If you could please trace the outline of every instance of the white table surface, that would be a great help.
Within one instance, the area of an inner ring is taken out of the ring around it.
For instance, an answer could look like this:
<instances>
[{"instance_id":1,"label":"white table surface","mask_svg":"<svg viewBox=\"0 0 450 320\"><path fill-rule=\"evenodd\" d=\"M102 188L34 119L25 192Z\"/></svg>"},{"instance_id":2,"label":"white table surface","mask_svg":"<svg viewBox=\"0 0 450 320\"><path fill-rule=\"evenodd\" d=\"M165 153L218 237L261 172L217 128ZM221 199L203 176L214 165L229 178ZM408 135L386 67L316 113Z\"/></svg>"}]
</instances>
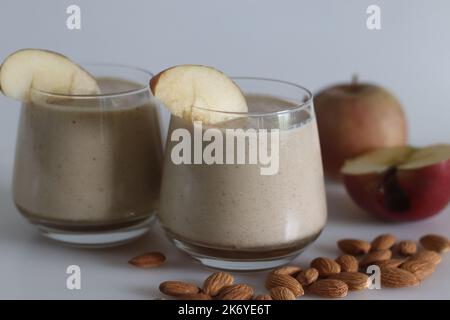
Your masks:
<instances>
[{"instance_id":1,"label":"white table surface","mask_svg":"<svg viewBox=\"0 0 450 320\"><path fill-rule=\"evenodd\" d=\"M210 271L176 250L164 236L159 225L155 224L149 233L136 241L119 247L104 249L79 249L64 246L41 237L33 226L29 225L19 214L12 203L9 183L11 179L12 157L2 157L0 175L0 298L5 299L153 299L163 297L158 291L158 284L165 280L182 280L200 284ZM449 234L450 218L450 208L433 218L421 222L402 224L389 224L376 221L359 210L349 199L342 187L335 185L328 185L329 222L326 228L318 240L303 254L293 262L305 267L312 259L318 256L336 257L339 253L336 247L336 240L345 237L352 237L370 240L379 233L392 232L402 239L417 239L425 233L436 233ZM450 255L445 255L435 274L416 288L369 290L361 292L350 293L346 299L450 299ZM132 267L126 263L134 255L153 250L162 251L168 259L161 268L143 270ZM73 264L79 265L81 269L81 290L66 290L66 267ZM266 292L263 285L266 272L244 274L235 274L236 280L251 284L259 293ZM310 299L315 297L304 296L300 299Z\"/></svg>"}]
</instances>

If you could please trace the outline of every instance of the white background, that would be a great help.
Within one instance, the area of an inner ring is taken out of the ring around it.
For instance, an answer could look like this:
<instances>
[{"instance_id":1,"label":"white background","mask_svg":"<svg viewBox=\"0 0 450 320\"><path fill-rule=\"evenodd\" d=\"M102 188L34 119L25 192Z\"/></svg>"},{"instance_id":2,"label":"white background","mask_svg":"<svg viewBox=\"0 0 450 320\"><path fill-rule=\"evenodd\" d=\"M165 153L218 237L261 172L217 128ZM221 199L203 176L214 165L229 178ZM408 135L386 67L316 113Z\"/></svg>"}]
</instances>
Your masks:
<instances>
[{"instance_id":1,"label":"white background","mask_svg":"<svg viewBox=\"0 0 450 320\"><path fill-rule=\"evenodd\" d=\"M219 1L203 0L179 1L43 0L38 1L0 0L0 59L19 48L32 47L51 49L61 52L80 62L110 62L135 65L157 72L174 64L193 63L212 65L231 75L264 76L296 82L315 91L330 84L350 79L352 73L358 73L361 79L378 83L392 90L403 103L410 124L410 142L415 145L450 141L450 2L445 0L409 0L369 1L363 0L257 1L241 0ZM119 248L103 250L82 250L63 247L39 237L36 231L21 218L11 202L10 186L19 103L0 97L0 298L135 298L150 299L158 296L157 287L162 280L173 279L201 282L207 275L206 270L175 250L163 237L157 224L148 235L136 242ZM384 224L369 218L351 203L343 190L338 187L329 187L328 194L330 217L328 226L321 237L297 262L304 266L316 255L336 256L335 240L347 236L369 239L382 232L393 232L403 239L416 239L424 233L434 232L450 235L450 208L434 219L410 224ZM420 288L409 289L369 291L350 294L349 299L379 299L450 298L450 259L447 255L433 277L422 284ZM169 259L163 268L147 271L135 270L125 263L133 255L148 250L162 250ZM65 268L71 263L82 267L82 291L65 290ZM70 31L65 28L66 9L69 4L79 4L82 11L82 30ZM382 31L369 31L366 27L366 7L377 3L382 9ZM239 275L240 280L249 282L261 291L264 274Z\"/></svg>"}]
</instances>

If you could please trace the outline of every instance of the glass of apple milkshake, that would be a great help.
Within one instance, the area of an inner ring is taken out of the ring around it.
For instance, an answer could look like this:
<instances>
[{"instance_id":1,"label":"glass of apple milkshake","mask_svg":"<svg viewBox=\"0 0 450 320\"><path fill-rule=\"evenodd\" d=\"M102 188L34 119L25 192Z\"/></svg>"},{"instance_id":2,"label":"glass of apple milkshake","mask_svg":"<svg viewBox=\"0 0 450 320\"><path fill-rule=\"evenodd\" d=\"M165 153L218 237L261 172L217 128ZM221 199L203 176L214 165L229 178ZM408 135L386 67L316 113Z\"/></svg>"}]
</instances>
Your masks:
<instances>
[{"instance_id":1,"label":"glass of apple milkshake","mask_svg":"<svg viewBox=\"0 0 450 320\"><path fill-rule=\"evenodd\" d=\"M8 57L3 64L0 76L3 94L23 101L17 139L13 184L13 195L16 206L25 218L38 227L42 234L52 239L78 246L103 246L119 244L138 237L147 231L159 205L159 197L162 161L162 145L155 100L148 89L148 80L152 75L141 69L116 65L88 65L83 69L63 56L43 50L22 50Z\"/></svg>"},{"instance_id":2,"label":"glass of apple milkshake","mask_svg":"<svg viewBox=\"0 0 450 320\"><path fill-rule=\"evenodd\" d=\"M307 89L287 82L254 78L236 78L232 81L224 76L211 75L212 70L203 70L201 66L189 66L175 75L161 73L151 81L152 90L172 111L165 153L159 218L168 236L176 246L208 266L222 269L241 270L255 270L272 268L287 263L318 237L325 225L327 214L319 140L311 94ZM164 72L176 73L179 66Z\"/></svg>"}]
</instances>

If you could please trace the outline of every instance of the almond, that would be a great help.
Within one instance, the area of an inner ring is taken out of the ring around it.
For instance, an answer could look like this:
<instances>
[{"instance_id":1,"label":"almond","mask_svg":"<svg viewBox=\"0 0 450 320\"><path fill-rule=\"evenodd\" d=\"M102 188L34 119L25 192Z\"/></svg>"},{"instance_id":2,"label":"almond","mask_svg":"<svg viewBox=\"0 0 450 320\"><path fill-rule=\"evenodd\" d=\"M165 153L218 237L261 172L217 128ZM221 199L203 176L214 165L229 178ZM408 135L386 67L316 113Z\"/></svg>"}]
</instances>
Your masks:
<instances>
[{"instance_id":1,"label":"almond","mask_svg":"<svg viewBox=\"0 0 450 320\"><path fill-rule=\"evenodd\" d=\"M375 263L376 262L390 259L392 257L392 253L390 249L387 249L383 250L373 251L367 254L360 262L360 266L364 268Z\"/></svg>"},{"instance_id":2,"label":"almond","mask_svg":"<svg viewBox=\"0 0 450 320\"><path fill-rule=\"evenodd\" d=\"M223 287L232 285L234 281L234 280L233 276L228 273L222 272L217 272L212 274L204 281L203 288L203 292L207 294L212 296L216 296L220 291Z\"/></svg>"},{"instance_id":3,"label":"almond","mask_svg":"<svg viewBox=\"0 0 450 320\"><path fill-rule=\"evenodd\" d=\"M292 291L285 287L281 286L278 286L271 289L270 290L270 294L273 300L296 300L296 296L294 295Z\"/></svg>"},{"instance_id":4,"label":"almond","mask_svg":"<svg viewBox=\"0 0 450 320\"><path fill-rule=\"evenodd\" d=\"M406 257L411 256L417 253L417 246L415 242L410 240L403 240L398 243L396 247L396 250L399 255L404 256Z\"/></svg>"},{"instance_id":5,"label":"almond","mask_svg":"<svg viewBox=\"0 0 450 320\"><path fill-rule=\"evenodd\" d=\"M319 276L328 276L333 274L338 273L342 270L339 264L335 261L331 259L323 257L318 257L311 262L311 267L317 269L318 273L319 271Z\"/></svg>"},{"instance_id":6,"label":"almond","mask_svg":"<svg viewBox=\"0 0 450 320\"><path fill-rule=\"evenodd\" d=\"M319 296L329 298L338 298L345 297L348 292L348 287L346 283L340 280L332 279L323 279L315 282L308 287L310 292Z\"/></svg>"},{"instance_id":7,"label":"almond","mask_svg":"<svg viewBox=\"0 0 450 320\"><path fill-rule=\"evenodd\" d=\"M208 295L204 293L198 293L196 294L189 294L183 295L178 297L179 300L212 300L211 296Z\"/></svg>"},{"instance_id":8,"label":"almond","mask_svg":"<svg viewBox=\"0 0 450 320\"><path fill-rule=\"evenodd\" d=\"M272 271L273 274L280 274L289 275L294 277L302 270L300 267L296 266L284 266L277 268Z\"/></svg>"},{"instance_id":9,"label":"almond","mask_svg":"<svg viewBox=\"0 0 450 320\"><path fill-rule=\"evenodd\" d=\"M150 268L159 266L166 260L165 255L159 252L148 252L143 254L142 254L135 257L130 260L129 259L129 264L141 268Z\"/></svg>"},{"instance_id":10,"label":"almond","mask_svg":"<svg viewBox=\"0 0 450 320\"><path fill-rule=\"evenodd\" d=\"M249 300L252 298L253 294L253 288L248 285L244 284L237 284L229 286L222 288L218 296L219 301L220 300Z\"/></svg>"},{"instance_id":11,"label":"almond","mask_svg":"<svg viewBox=\"0 0 450 320\"><path fill-rule=\"evenodd\" d=\"M352 291L362 290L368 288L369 284L369 277L365 274L358 272L341 272L341 273L330 276L331 279L341 280L347 284L349 290Z\"/></svg>"},{"instance_id":12,"label":"almond","mask_svg":"<svg viewBox=\"0 0 450 320\"><path fill-rule=\"evenodd\" d=\"M398 268L383 268L381 271L381 282L383 286L388 287L395 288L415 286L419 284L419 280L410 272L406 270Z\"/></svg>"},{"instance_id":13,"label":"almond","mask_svg":"<svg viewBox=\"0 0 450 320\"><path fill-rule=\"evenodd\" d=\"M319 276L319 273L317 269L313 268L309 268L305 270L300 272L297 276L296 278L299 283L303 286L308 286L317 280Z\"/></svg>"},{"instance_id":14,"label":"almond","mask_svg":"<svg viewBox=\"0 0 450 320\"><path fill-rule=\"evenodd\" d=\"M441 257L439 254L434 251L428 250L424 250L419 252L410 258L410 260L422 260L430 262L436 265L440 263L442 258Z\"/></svg>"},{"instance_id":15,"label":"almond","mask_svg":"<svg viewBox=\"0 0 450 320\"><path fill-rule=\"evenodd\" d=\"M434 251L440 253L444 253L449 251L450 249L450 245L449 241L446 237L438 235L432 234L431 234L423 236L424 237L420 238L420 242L423 247L428 250Z\"/></svg>"},{"instance_id":16,"label":"almond","mask_svg":"<svg viewBox=\"0 0 450 320\"><path fill-rule=\"evenodd\" d=\"M280 286L288 288L296 297L301 296L305 293L300 283L294 278L288 275L285 275L281 274L281 275L270 273L267 278L266 283L266 288L269 290L276 287Z\"/></svg>"},{"instance_id":17,"label":"almond","mask_svg":"<svg viewBox=\"0 0 450 320\"><path fill-rule=\"evenodd\" d=\"M435 270L435 266L433 263L422 260L408 260L401 265L400 268L408 271L415 275L417 279L421 281L431 275Z\"/></svg>"},{"instance_id":18,"label":"almond","mask_svg":"<svg viewBox=\"0 0 450 320\"><path fill-rule=\"evenodd\" d=\"M339 240L337 244L340 249L345 253L352 255L356 255L356 256L365 254L370 251L370 247L371 247L369 243L365 241L356 239L341 239L343 240Z\"/></svg>"},{"instance_id":19,"label":"almond","mask_svg":"<svg viewBox=\"0 0 450 320\"><path fill-rule=\"evenodd\" d=\"M349 255L342 255L335 260L341 267L341 272L357 272L359 268L359 263L355 256Z\"/></svg>"},{"instance_id":20,"label":"almond","mask_svg":"<svg viewBox=\"0 0 450 320\"><path fill-rule=\"evenodd\" d=\"M374 239L371 244L371 251L385 250L389 249L394 245L396 241L396 237L394 235L390 234L382 234Z\"/></svg>"},{"instance_id":21,"label":"almond","mask_svg":"<svg viewBox=\"0 0 450 320\"><path fill-rule=\"evenodd\" d=\"M267 295L258 295L253 299L256 300L273 300L271 296L266 294Z\"/></svg>"},{"instance_id":22,"label":"almond","mask_svg":"<svg viewBox=\"0 0 450 320\"><path fill-rule=\"evenodd\" d=\"M176 297L186 295L192 294L196 294L199 292L199 288L196 285L179 281L166 281L162 283L161 283L159 287L159 290L163 293L167 295Z\"/></svg>"},{"instance_id":23,"label":"almond","mask_svg":"<svg viewBox=\"0 0 450 320\"><path fill-rule=\"evenodd\" d=\"M398 268L401 264L405 262L405 260L403 259L389 259L387 260L383 260L374 262L373 264L377 265L381 268Z\"/></svg>"}]
</instances>

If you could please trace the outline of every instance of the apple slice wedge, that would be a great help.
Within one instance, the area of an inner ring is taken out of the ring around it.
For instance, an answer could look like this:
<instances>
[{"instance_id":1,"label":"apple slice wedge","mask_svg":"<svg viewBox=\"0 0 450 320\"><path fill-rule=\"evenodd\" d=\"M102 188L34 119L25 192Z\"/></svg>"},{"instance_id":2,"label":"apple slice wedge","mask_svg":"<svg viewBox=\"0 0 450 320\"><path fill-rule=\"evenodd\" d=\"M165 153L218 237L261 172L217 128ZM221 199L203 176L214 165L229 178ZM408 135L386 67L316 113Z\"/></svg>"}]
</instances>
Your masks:
<instances>
[{"instance_id":1,"label":"apple slice wedge","mask_svg":"<svg viewBox=\"0 0 450 320\"><path fill-rule=\"evenodd\" d=\"M100 93L98 85L94 77L82 68L63 55L51 51L35 49L23 49L16 52L7 57L1 66L0 71L0 88L3 94L11 98L26 102L30 100L30 93L32 88L47 92L59 94L96 94Z\"/></svg>"},{"instance_id":2,"label":"apple slice wedge","mask_svg":"<svg viewBox=\"0 0 450 320\"><path fill-rule=\"evenodd\" d=\"M434 215L441 211L450 201L450 145L441 144L423 148L401 147L379 149L346 162L341 171L343 175L346 188L352 199L364 210L376 216L387 220L408 221L423 219Z\"/></svg>"},{"instance_id":3,"label":"apple slice wedge","mask_svg":"<svg viewBox=\"0 0 450 320\"><path fill-rule=\"evenodd\" d=\"M223 73L211 67L199 65L180 65L165 70L153 77L150 81L150 87L153 94L164 103L173 115L192 121L202 121L205 123L216 123L229 120L237 116L225 112L244 113L248 111L246 100L239 87Z\"/></svg>"}]
</instances>

